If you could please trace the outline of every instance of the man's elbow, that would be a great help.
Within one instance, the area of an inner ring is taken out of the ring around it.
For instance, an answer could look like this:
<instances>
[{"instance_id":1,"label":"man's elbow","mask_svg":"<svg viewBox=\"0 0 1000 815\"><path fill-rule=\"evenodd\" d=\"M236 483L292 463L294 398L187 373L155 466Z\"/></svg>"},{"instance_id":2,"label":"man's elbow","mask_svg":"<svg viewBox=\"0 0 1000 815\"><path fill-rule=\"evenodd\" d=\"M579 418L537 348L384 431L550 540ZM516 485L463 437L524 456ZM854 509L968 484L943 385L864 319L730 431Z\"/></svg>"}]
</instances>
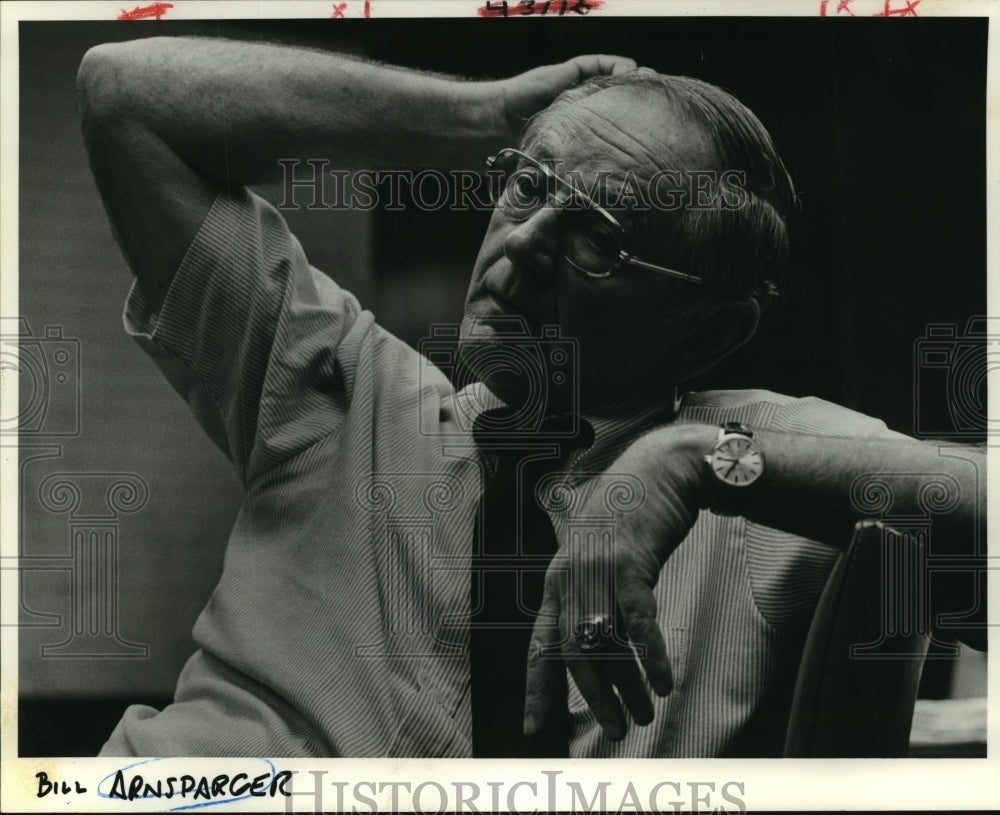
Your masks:
<instances>
[{"instance_id":1,"label":"man's elbow","mask_svg":"<svg viewBox=\"0 0 1000 815\"><path fill-rule=\"evenodd\" d=\"M93 122L98 112L106 110L109 104L113 100L116 70L114 66L116 59L114 55L115 45L103 44L89 49L84 56L77 73L77 94L80 116L84 127Z\"/></svg>"},{"instance_id":2,"label":"man's elbow","mask_svg":"<svg viewBox=\"0 0 1000 815\"><path fill-rule=\"evenodd\" d=\"M135 82L140 81L138 61L134 43L110 43L95 46L88 50L81 61L77 76L78 107L85 135L91 135L100 129L100 125L110 120L130 118L136 116Z\"/></svg>"}]
</instances>

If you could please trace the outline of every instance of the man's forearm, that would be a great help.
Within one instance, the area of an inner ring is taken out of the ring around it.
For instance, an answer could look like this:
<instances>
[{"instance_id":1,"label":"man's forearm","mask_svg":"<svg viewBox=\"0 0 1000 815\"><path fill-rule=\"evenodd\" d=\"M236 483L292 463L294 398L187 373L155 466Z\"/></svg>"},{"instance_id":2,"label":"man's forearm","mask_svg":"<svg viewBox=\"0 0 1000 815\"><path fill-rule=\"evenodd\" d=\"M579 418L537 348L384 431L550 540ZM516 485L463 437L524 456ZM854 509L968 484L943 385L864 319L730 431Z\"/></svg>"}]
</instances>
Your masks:
<instances>
[{"instance_id":1,"label":"man's forearm","mask_svg":"<svg viewBox=\"0 0 1000 815\"><path fill-rule=\"evenodd\" d=\"M651 592L665 563L686 537L700 510L715 509L768 527L845 548L859 519L876 519L908 529L915 518L930 522L928 554L938 560L929 603L935 614L956 615L964 621L961 638L974 647L985 648L986 500L986 450L980 447L903 439L829 437L755 430L764 458L764 473L749 487L723 485L705 459L718 437L718 427L691 424L662 428L640 439L612 465L611 472L629 472L641 478L647 495L642 511L624 515L619 519L616 577L618 605L641 618L640 609L650 610ZM581 514L592 514L588 504Z\"/></svg>"},{"instance_id":2,"label":"man's forearm","mask_svg":"<svg viewBox=\"0 0 1000 815\"><path fill-rule=\"evenodd\" d=\"M850 539L852 526L859 518L872 517L883 519L890 525L893 517L931 517L934 521L936 550L940 553L971 554L977 523L985 522L986 450L931 442L870 439L846 439L761 432L758 439L767 453L768 472L762 481L760 497L744 496L742 512L748 519L842 546Z\"/></svg>"},{"instance_id":3,"label":"man's forearm","mask_svg":"<svg viewBox=\"0 0 1000 815\"><path fill-rule=\"evenodd\" d=\"M262 44L197 38L154 38L148 40L101 46L89 51L79 72L85 121L90 107L104 117L142 124L194 168L207 176L233 183L261 183L278 177L280 158L320 157L334 159L340 167L421 166L450 166L482 154L507 136L501 100L482 83L461 82L373 64L331 53Z\"/></svg>"},{"instance_id":4,"label":"man's forearm","mask_svg":"<svg viewBox=\"0 0 1000 815\"><path fill-rule=\"evenodd\" d=\"M676 460L679 452L698 484L693 490L702 508L710 506L780 530L841 546L850 539L853 525L858 519L876 517L891 523L892 517L932 516L938 553L969 554L977 525L984 523L986 495L986 453L984 448L904 439L860 439L762 431L754 431L765 457L765 472L755 484L745 488L722 485L703 460L714 444L719 428L694 424L659 431L664 446L665 461Z\"/></svg>"}]
</instances>

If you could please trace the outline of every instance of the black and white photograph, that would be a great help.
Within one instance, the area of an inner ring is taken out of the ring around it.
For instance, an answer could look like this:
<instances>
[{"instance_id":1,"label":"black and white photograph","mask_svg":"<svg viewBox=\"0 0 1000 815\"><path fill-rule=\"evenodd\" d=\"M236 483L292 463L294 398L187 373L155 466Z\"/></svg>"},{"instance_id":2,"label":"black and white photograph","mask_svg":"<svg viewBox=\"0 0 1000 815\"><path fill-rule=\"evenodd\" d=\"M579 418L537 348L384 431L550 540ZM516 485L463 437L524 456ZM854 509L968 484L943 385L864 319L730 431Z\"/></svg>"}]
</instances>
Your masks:
<instances>
[{"instance_id":1,"label":"black and white photograph","mask_svg":"<svg viewBox=\"0 0 1000 815\"><path fill-rule=\"evenodd\" d=\"M989 275L998 253L996 6L920 0L814 0L698 6L618 0L352 0L279 4L182 2L144 4L11 2L2 4L2 501L4 811L725 811L764 809L988 809L1000 804L996 717L989 718L988 634L997 623L996 547L988 535L987 466L998 427L988 405L1000 328Z\"/></svg>"}]
</instances>

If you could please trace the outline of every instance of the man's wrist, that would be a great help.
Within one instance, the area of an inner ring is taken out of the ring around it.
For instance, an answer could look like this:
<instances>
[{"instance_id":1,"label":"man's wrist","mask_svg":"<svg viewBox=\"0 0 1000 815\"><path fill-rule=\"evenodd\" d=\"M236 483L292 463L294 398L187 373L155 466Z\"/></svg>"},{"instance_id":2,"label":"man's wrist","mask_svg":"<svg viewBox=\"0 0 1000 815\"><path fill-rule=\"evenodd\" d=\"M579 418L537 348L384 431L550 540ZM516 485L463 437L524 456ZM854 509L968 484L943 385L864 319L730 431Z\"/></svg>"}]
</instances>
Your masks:
<instances>
[{"instance_id":1,"label":"man's wrist","mask_svg":"<svg viewBox=\"0 0 1000 815\"><path fill-rule=\"evenodd\" d=\"M760 490L760 483L766 473L765 457L754 430L739 421L728 421L718 426L716 439L703 457L706 472L711 471L711 498L708 507L714 514L725 516L745 515L748 507L752 505Z\"/></svg>"},{"instance_id":2,"label":"man's wrist","mask_svg":"<svg viewBox=\"0 0 1000 815\"><path fill-rule=\"evenodd\" d=\"M715 495L715 477L704 461L704 456L712 447L718 437L718 426L702 424L677 424L655 430L646 437L646 443L633 446L629 453L644 457L655 457L655 462L647 462L647 472L662 471L665 465L674 475L675 485L683 484L693 504L700 510L709 508Z\"/></svg>"},{"instance_id":3,"label":"man's wrist","mask_svg":"<svg viewBox=\"0 0 1000 815\"><path fill-rule=\"evenodd\" d=\"M693 495L699 510L710 509L717 495L717 480L709 467L705 463L705 456L712 448L718 438L718 427L713 425L693 424L678 426L685 431L678 443L679 450L693 469L695 476L692 483Z\"/></svg>"},{"instance_id":4,"label":"man's wrist","mask_svg":"<svg viewBox=\"0 0 1000 815\"><path fill-rule=\"evenodd\" d=\"M509 114L506 95L501 80L464 82L464 90L471 102L469 109L472 113L472 122L481 137L490 143L492 149L517 145L520 140L522 123L518 124L514 122Z\"/></svg>"}]
</instances>

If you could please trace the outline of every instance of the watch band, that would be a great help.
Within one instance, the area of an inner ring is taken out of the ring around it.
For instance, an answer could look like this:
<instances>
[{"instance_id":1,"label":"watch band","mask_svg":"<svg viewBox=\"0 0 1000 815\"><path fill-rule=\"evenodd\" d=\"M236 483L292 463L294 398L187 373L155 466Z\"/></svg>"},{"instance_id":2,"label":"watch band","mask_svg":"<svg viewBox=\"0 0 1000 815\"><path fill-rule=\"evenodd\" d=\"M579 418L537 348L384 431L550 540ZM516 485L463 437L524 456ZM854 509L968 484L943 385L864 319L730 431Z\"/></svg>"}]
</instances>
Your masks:
<instances>
[{"instance_id":1,"label":"watch band","mask_svg":"<svg viewBox=\"0 0 1000 815\"><path fill-rule=\"evenodd\" d=\"M720 425L719 433L717 439L717 443L722 441L727 434L736 434L743 435L749 438L753 438L754 434L752 430L746 425L739 421L727 421Z\"/></svg>"}]
</instances>

